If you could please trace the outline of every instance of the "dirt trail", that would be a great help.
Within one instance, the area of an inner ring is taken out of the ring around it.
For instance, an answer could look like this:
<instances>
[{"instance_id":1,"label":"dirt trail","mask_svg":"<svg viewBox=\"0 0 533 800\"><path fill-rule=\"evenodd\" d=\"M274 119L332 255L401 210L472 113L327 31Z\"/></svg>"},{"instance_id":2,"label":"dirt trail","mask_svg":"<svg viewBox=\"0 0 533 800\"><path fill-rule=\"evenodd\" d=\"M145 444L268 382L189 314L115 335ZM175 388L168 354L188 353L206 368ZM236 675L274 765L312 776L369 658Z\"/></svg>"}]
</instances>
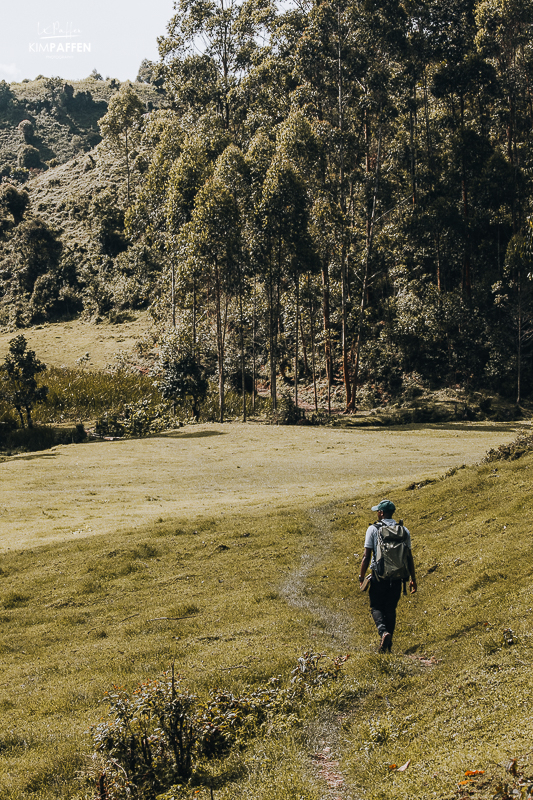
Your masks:
<instances>
[{"instance_id":1,"label":"dirt trail","mask_svg":"<svg viewBox=\"0 0 533 800\"><path fill-rule=\"evenodd\" d=\"M353 650L355 646L352 622L346 613L339 609L335 611L315 601L305 591L307 578L311 571L327 554L332 543L332 535L330 522L331 516L338 502L318 508L309 509L309 515L317 534L313 548L303 553L300 563L290 574L281 588L281 594L291 606L308 610L323 627L323 631L339 644L339 650ZM340 732L344 716L334 714L317 722L315 737L317 742L315 751L311 756L311 765L315 774L325 785L322 800L358 800L348 786L342 773L336 753L339 748Z\"/></svg>"},{"instance_id":2,"label":"dirt trail","mask_svg":"<svg viewBox=\"0 0 533 800\"><path fill-rule=\"evenodd\" d=\"M335 611L315 602L305 591L307 577L312 569L327 555L332 542L331 527L329 522L331 514L337 503L318 508L309 509L309 516L318 534L312 550L308 550L302 554L300 563L288 577L281 588L281 594L289 604L297 608L304 608L313 614L331 637L337 641L340 649L353 648L349 616L341 609Z\"/></svg>"}]
</instances>

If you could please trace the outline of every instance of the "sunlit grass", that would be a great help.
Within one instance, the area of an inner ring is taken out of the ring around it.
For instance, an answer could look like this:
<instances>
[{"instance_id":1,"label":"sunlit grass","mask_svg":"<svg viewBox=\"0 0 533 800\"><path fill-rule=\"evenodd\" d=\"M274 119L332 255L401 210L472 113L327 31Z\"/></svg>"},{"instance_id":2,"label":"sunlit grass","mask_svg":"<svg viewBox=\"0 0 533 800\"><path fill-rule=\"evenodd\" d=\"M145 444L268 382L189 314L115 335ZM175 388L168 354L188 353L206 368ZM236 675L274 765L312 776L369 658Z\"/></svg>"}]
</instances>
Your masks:
<instances>
[{"instance_id":1,"label":"sunlit grass","mask_svg":"<svg viewBox=\"0 0 533 800\"><path fill-rule=\"evenodd\" d=\"M0 694L0 798L90 797L76 776L87 769L86 754L91 753L90 727L108 712L104 694L115 684L131 689L174 664L189 689L204 694L213 687L241 690L280 673L286 676L296 657L308 648L333 654L350 652L344 680L285 732L254 743L222 768L229 772L215 793L216 800L301 798L319 800L326 791L309 758L324 741L331 743L350 794L375 800L457 796L456 788L467 770L484 772L468 785L476 798L494 797L498 781L507 780L504 765L515 757L522 772L530 769L531 618L533 613L533 567L527 522L533 461L529 455L519 461L468 468L420 489L394 492L399 514L412 531L420 593L401 600L393 656L377 656L377 637L368 609L368 597L358 591L357 572L373 497L354 496L315 510L266 508L263 514L216 513L192 520L170 515L141 529L87 538L4 554L0 574L0 655L3 679ZM411 761L404 773L391 769Z\"/></svg>"}]
</instances>

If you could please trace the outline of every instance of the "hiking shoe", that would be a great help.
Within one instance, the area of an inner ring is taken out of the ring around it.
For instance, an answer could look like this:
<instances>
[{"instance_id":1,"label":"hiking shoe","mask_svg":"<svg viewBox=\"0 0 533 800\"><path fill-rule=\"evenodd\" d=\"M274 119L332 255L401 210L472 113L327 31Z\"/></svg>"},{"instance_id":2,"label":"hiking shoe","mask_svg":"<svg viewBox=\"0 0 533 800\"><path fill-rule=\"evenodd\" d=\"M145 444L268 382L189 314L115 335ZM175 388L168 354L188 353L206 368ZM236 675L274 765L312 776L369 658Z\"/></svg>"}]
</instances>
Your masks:
<instances>
[{"instance_id":1,"label":"hiking shoe","mask_svg":"<svg viewBox=\"0 0 533 800\"><path fill-rule=\"evenodd\" d=\"M382 636L379 651L381 653L391 652L392 642L392 637L389 632L385 632Z\"/></svg>"}]
</instances>

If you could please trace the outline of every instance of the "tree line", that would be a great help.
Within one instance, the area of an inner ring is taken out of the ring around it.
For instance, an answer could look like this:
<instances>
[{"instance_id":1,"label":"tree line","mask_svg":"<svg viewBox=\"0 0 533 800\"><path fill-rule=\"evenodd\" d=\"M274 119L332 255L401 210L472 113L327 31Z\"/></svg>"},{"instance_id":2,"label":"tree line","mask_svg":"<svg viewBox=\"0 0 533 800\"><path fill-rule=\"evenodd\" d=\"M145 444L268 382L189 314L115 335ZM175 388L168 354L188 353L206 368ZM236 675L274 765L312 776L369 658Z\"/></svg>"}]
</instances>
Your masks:
<instances>
[{"instance_id":1,"label":"tree line","mask_svg":"<svg viewBox=\"0 0 533 800\"><path fill-rule=\"evenodd\" d=\"M160 62L151 66L151 75L165 91L165 106L148 114L130 85L115 95L100 125L106 145L113 148L125 166L124 223L128 243L112 268L132 297L140 296L139 285L150 285L149 300L154 316L168 326L175 347L218 378L222 417L227 384L250 390L261 375L276 405L280 380L291 379L296 403L299 377L316 384L320 377L343 384L346 411L355 411L363 383L381 397L396 396L407 379L437 387L458 385L501 392L520 401L533 387L530 216L533 105L531 93L533 4L527 0L432 0L407 4L366 0L299 1L281 13L270 1L179 0L165 36L159 40Z\"/></svg>"}]
</instances>

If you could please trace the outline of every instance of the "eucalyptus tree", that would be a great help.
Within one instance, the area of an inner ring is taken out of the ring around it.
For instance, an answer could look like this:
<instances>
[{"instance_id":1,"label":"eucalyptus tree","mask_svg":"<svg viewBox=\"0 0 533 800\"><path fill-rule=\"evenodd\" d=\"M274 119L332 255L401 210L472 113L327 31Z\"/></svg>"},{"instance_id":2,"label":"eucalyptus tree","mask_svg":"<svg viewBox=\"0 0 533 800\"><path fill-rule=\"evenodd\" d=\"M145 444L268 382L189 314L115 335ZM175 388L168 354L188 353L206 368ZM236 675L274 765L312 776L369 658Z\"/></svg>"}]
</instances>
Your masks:
<instances>
[{"instance_id":1,"label":"eucalyptus tree","mask_svg":"<svg viewBox=\"0 0 533 800\"><path fill-rule=\"evenodd\" d=\"M243 118L235 90L262 46L262 39L266 35L268 22L274 15L274 5L268 0L245 0L241 3L236 0L178 0L175 6L177 12L168 23L166 36L158 40L161 59L160 71L164 77L166 91L176 109L201 113L206 109L211 109L222 119L226 128L236 132Z\"/></svg>"},{"instance_id":2,"label":"eucalyptus tree","mask_svg":"<svg viewBox=\"0 0 533 800\"><path fill-rule=\"evenodd\" d=\"M215 169L213 176L209 177L196 195L194 208L190 221L181 228L182 249L181 256L184 267L193 265L199 269L201 280L214 284L220 416L220 422L224 420L225 352L225 343L228 326L228 310L230 298L238 291L239 281L239 264L242 257L242 243L239 210L232 192L227 188Z\"/></svg>"},{"instance_id":3,"label":"eucalyptus tree","mask_svg":"<svg viewBox=\"0 0 533 800\"><path fill-rule=\"evenodd\" d=\"M306 184L294 165L283 152L277 151L266 174L258 211L262 227L262 237L268 302L269 324L269 350L271 394L275 408L277 401L276 379L278 348L278 334L280 326L280 298L282 281L289 281L294 284L295 293L294 348L294 387L296 404L298 391L298 339L300 284L300 274L313 266L314 253L309 233L309 206Z\"/></svg>"},{"instance_id":4,"label":"eucalyptus tree","mask_svg":"<svg viewBox=\"0 0 533 800\"><path fill-rule=\"evenodd\" d=\"M179 156L174 162L169 172L166 188L165 206L166 214L165 242L171 270L171 312L173 328L176 326L176 262L180 257L179 245L181 230L191 219L197 194L213 172L216 159L223 151L230 139L222 132L220 122L208 114L197 121L184 142ZM193 262L190 269L180 271L181 277L186 283L180 288L192 296L192 327L193 353L196 345L197 293L198 271Z\"/></svg>"},{"instance_id":5,"label":"eucalyptus tree","mask_svg":"<svg viewBox=\"0 0 533 800\"><path fill-rule=\"evenodd\" d=\"M517 235L525 221L530 188L525 185L525 174L529 172L532 160L531 145L531 135L533 120L533 106L531 88L533 77L533 63L531 57L531 41L533 37L533 3L529 0L497 0L497 2L483 0L476 5L477 32L475 40L479 53L495 67L498 77L500 101L497 106L498 116L502 121L495 132L497 138L503 146L507 159L513 170L514 190L514 200L512 208L512 220L513 234Z\"/></svg>"},{"instance_id":6,"label":"eucalyptus tree","mask_svg":"<svg viewBox=\"0 0 533 800\"><path fill-rule=\"evenodd\" d=\"M126 165L127 181L127 200L129 206L131 198L130 176L131 170L131 154L140 143L142 128L141 124L145 106L129 83L124 83L117 93L113 95L109 103L107 112L99 121L100 129L105 143L123 159Z\"/></svg>"},{"instance_id":7,"label":"eucalyptus tree","mask_svg":"<svg viewBox=\"0 0 533 800\"><path fill-rule=\"evenodd\" d=\"M239 245L236 249L234 289L237 298L238 310L238 320L234 321L232 328L238 331L238 349L240 356L241 387L243 417L246 421L246 374L245 351L245 332L246 325L244 309L244 305L249 293L249 280L251 276L251 261L250 257L251 239L253 235L253 226L251 210L251 184L249 166L241 150L233 144L229 144L215 162L214 176L217 182L232 195L234 205L238 212L239 236Z\"/></svg>"},{"instance_id":8,"label":"eucalyptus tree","mask_svg":"<svg viewBox=\"0 0 533 800\"><path fill-rule=\"evenodd\" d=\"M502 279L496 282L492 287L496 305L500 311L498 330L500 340L494 349L499 357L500 368L503 373L499 375L500 381L508 379L509 366L515 364L516 403L522 403L524 383L529 391L533 377L531 361L533 338L533 283L532 279L533 260L526 236L518 234L511 239L507 249ZM511 357L506 359L505 344Z\"/></svg>"},{"instance_id":9,"label":"eucalyptus tree","mask_svg":"<svg viewBox=\"0 0 533 800\"><path fill-rule=\"evenodd\" d=\"M300 35L293 38L292 70L300 86L293 92L293 100L311 122L321 152L309 190L316 202L314 230L322 262L323 308L328 382L332 382L330 286L332 276L340 285L340 330L343 380L345 385L347 410L353 410L355 399L350 365L359 337L353 330L352 297L355 287L359 286L365 304L368 294L368 278L376 214L375 181L378 142L382 137L381 119L390 104L390 85L406 25L406 15L401 7L377 6L343 0L326 0L322 3L301 6L300 15L293 15L284 23L285 39L291 41L290 25L302 28Z\"/></svg>"}]
</instances>

